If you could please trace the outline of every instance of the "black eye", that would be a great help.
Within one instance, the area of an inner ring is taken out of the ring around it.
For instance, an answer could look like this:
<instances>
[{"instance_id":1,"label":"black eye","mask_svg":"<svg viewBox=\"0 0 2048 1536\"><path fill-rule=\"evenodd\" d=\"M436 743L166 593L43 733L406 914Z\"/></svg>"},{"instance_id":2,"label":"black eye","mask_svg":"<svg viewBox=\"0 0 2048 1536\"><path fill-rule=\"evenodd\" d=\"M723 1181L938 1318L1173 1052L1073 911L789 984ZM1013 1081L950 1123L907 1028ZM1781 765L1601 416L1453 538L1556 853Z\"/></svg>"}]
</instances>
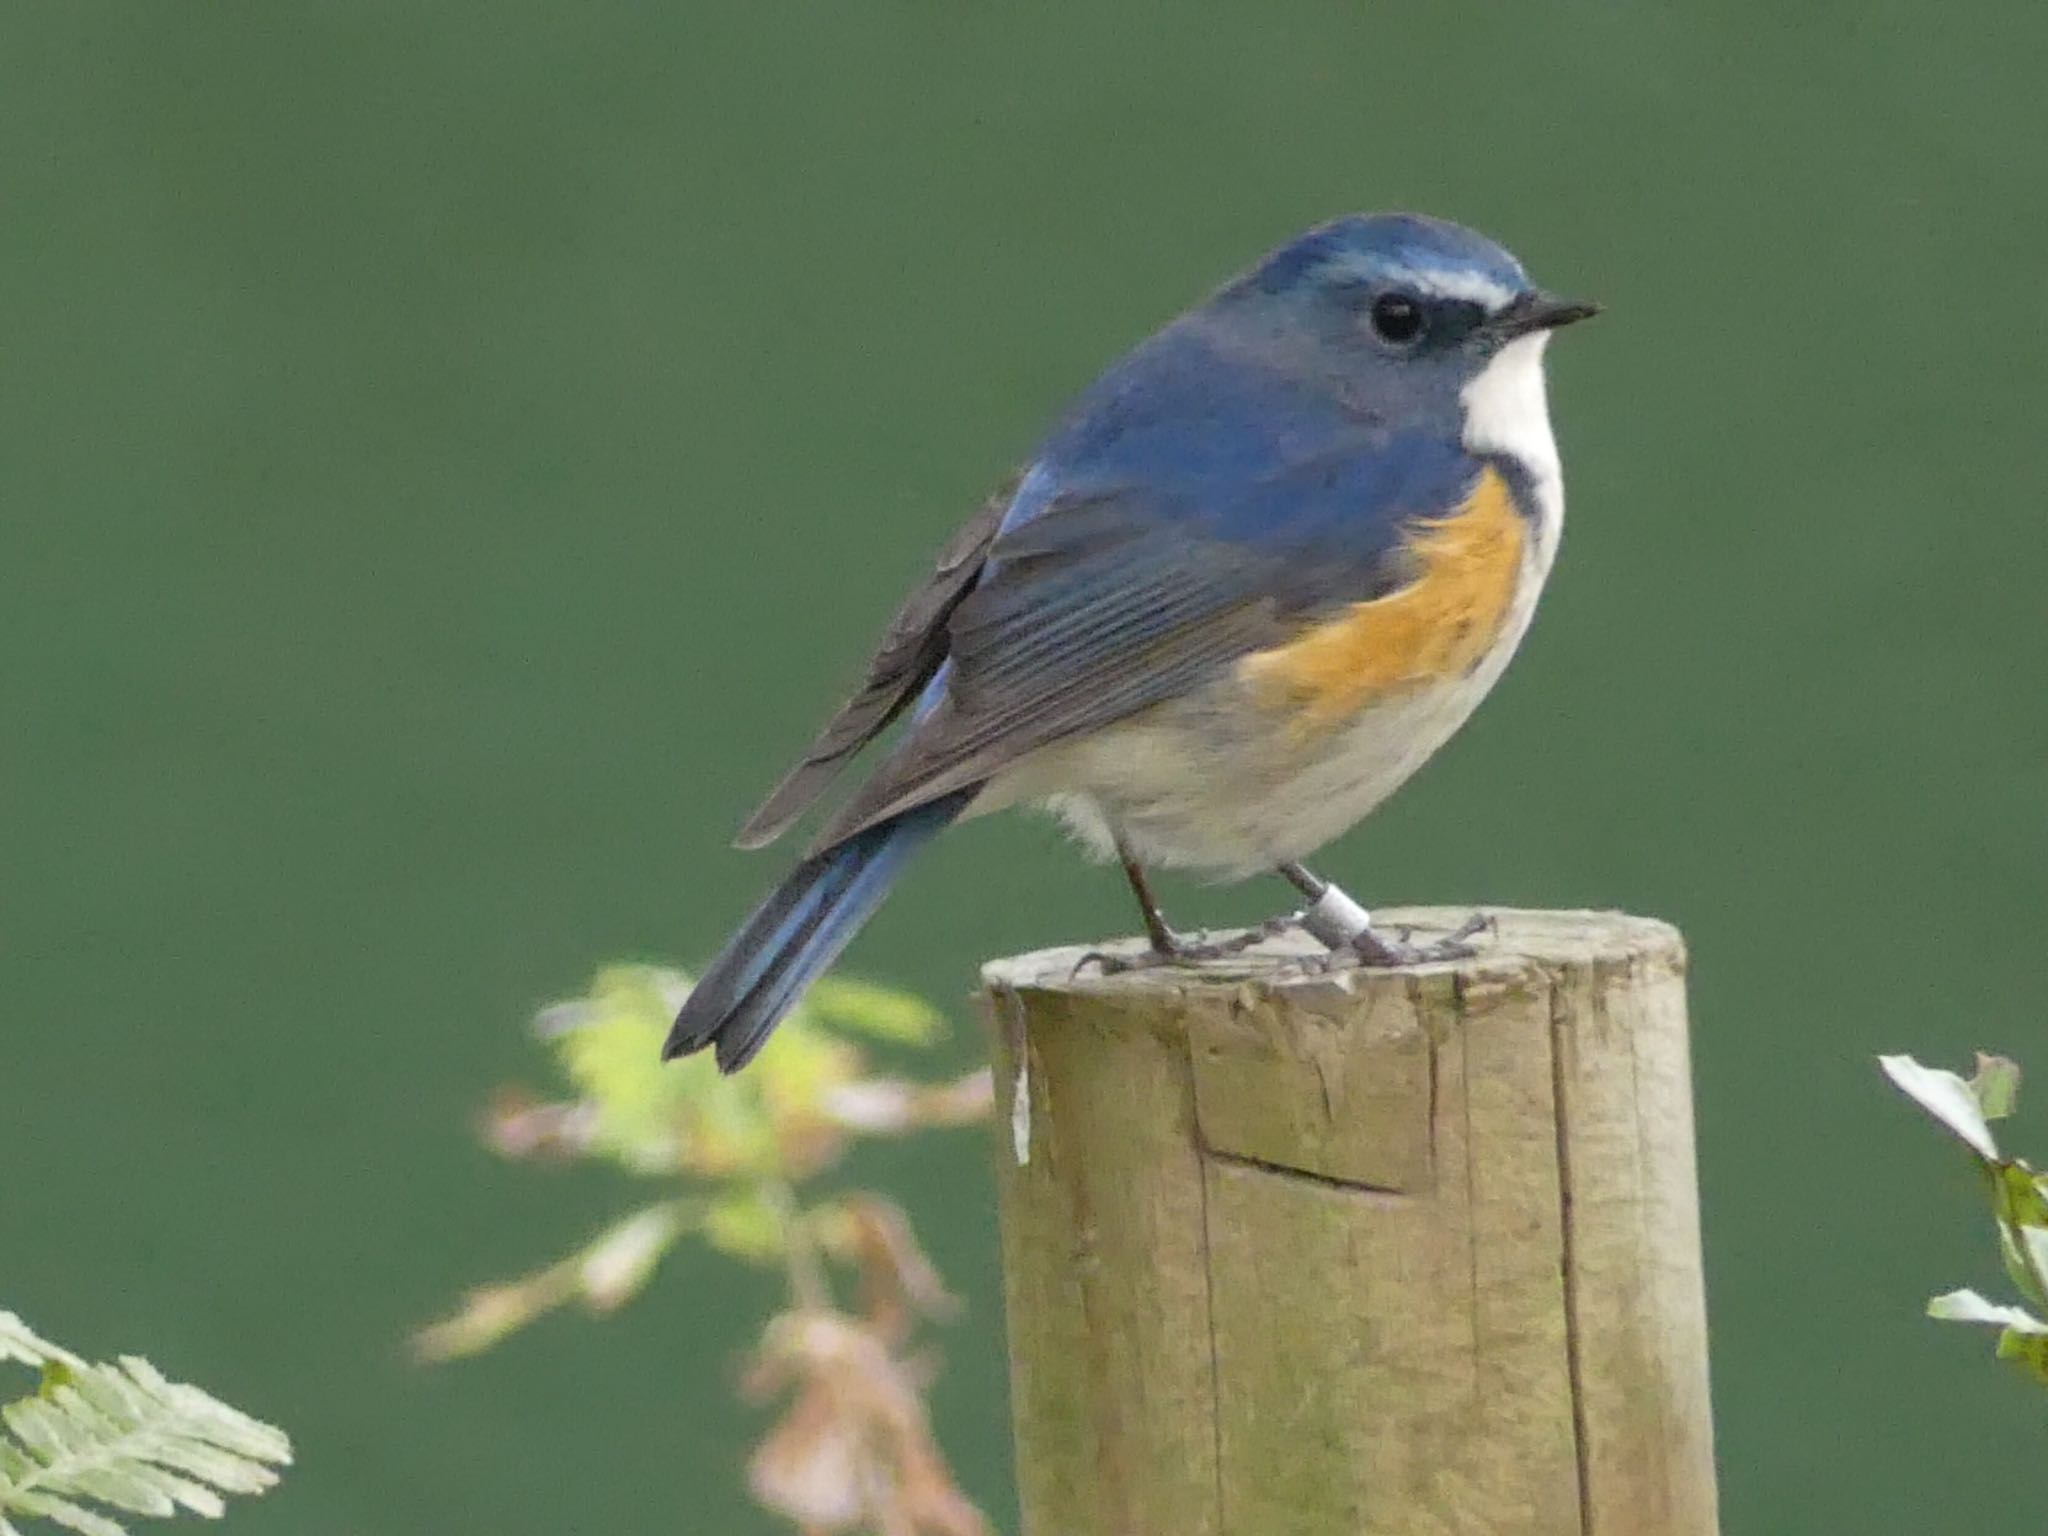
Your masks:
<instances>
[{"instance_id":1,"label":"black eye","mask_svg":"<svg viewBox=\"0 0 2048 1536\"><path fill-rule=\"evenodd\" d=\"M1386 342L1396 345L1405 345L1414 341L1422 332L1424 323L1423 310L1415 299L1401 292L1380 295L1371 305L1370 315L1373 330Z\"/></svg>"}]
</instances>

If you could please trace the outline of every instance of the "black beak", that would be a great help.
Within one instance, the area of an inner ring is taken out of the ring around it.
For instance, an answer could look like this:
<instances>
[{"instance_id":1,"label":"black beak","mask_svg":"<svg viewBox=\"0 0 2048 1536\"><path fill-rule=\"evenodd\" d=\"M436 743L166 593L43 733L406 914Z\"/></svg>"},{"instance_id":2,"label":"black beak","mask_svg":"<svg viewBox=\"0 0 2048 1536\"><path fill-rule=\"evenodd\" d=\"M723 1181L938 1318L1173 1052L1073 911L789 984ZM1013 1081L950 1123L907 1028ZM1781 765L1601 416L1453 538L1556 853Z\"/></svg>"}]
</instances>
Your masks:
<instances>
[{"instance_id":1,"label":"black beak","mask_svg":"<svg viewBox=\"0 0 2048 1536\"><path fill-rule=\"evenodd\" d=\"M1489 327L1504 339L1512 339L1540 331L1551 330L1589 318L1601 312L1601 306L1596 303L1564 299L1540 290L1522 293L1489 321Z\"/></svg>"}]
</instances>

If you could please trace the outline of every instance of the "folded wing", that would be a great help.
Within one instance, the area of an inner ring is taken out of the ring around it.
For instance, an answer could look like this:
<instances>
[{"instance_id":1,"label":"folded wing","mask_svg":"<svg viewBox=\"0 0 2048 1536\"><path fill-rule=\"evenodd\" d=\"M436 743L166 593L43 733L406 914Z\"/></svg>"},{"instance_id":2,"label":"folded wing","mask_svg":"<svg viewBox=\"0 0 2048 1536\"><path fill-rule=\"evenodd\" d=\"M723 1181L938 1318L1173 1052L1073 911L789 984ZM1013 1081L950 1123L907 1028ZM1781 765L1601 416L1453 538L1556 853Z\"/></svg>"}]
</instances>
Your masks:
<instances>
[{"instance_id":1,"label":"folded wing","mask_svg":"<svg viewBox=\"0 0 2048 1536\"><path fill-rule=\"evenodd\" d=\"M1032 515L994 540L979 582L949 613L945 637L950 670L911 733L825 829L817 844L825 848L917 805L978 785L1042 746L1093 731L1193 689L1242 657L1285 644L1322 615L1396 591L1413 578L1409 531L1460 506L1479 468L1453 445L1377 441L1336 442L1257 478L1178 493L1152 485L1055 493Z\"/></svg>"},{"instance_id":2,"label":"folded wing","mask_svg":"<svg viewBox=\"0 0 2048 1536\"><path fill-rule=\"evenodd\" d=\"M1020 477L1013 476L957 534L941 552L930 577L907 599L892 620L872 660L862 686L839 709L797 763L741 828L734 842L741 848L760 847L776 839L817 800L832 779L869 741L886 729L921 691L946 658L946 622L978 577Z\"/></svg>"}]
</instances>

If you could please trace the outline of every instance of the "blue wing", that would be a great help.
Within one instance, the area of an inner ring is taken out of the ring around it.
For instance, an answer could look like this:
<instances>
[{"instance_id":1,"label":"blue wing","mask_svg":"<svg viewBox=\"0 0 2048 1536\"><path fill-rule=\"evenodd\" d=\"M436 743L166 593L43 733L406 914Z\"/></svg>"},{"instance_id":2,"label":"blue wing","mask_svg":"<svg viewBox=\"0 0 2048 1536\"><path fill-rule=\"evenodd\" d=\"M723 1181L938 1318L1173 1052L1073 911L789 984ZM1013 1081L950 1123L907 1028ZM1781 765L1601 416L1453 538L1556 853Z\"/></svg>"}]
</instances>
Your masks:
<instances>
[{"instance_id":1,"label":"blue wing","mask_svg":"<svg viewBox=\"0 0 2048 1536\"><path fill-rule=\"evenodd\" d=\"M1303 380L1217 355L1196 329L1178 324L1139 349L1091 389L1048 441L1005 512L974 583L944 615L944 666L925 693L913 730L819 838L826 847L902 811L983 782L1042 745L1097 729L1197 686L1245 655L1284 643L1333 608L1382 596L1411 579L1406 534L1417 522L1453 513L1471 493L1481 467L1456 441L1388 427L1351 409L1323 380Z\"/></svg>"}]
</instances>

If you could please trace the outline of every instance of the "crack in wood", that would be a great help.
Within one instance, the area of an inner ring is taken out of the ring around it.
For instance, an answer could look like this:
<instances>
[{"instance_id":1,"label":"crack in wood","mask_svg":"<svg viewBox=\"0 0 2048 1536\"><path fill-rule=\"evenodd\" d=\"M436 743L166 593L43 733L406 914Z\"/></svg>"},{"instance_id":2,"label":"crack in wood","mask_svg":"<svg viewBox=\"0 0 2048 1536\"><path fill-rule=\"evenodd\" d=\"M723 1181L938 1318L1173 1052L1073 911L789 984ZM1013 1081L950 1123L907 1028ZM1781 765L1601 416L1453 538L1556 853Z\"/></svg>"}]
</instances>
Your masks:
<instances>
[{"instance_id":1,"label":"crack in wood","mask_svg":"<svg viewBox=\"0 0 2048 1536\"><path fill-rule=\"evenodd\" d=\"M1189 1113L1198 1167L1201 1235L1200 1245L1204 1283L1204 1304L1210 1371L1210 1409L1214 1470L1215 1530L1226 1531L1225 1491L1224 1424L1219 1348L1216 1321L1216 1285L1209 1191L1209 1150L1204 1146L1199 1124L1192 1050L1184 1058L1186 1064Z\"/></svg>"},{"instance_id":2,"label":"crack in wood","mask_svg":"<svg viewBox=\"0 0 2048 1536\"><path fill-rule=\"evenodd\" d=\"M1213 1147L1204 1142L1199 1149L1203 1159L1336 1191L1350 1196L1402 1200L1415 1198L1410 1191L1353 1180L1348 1180Z\"/></svg>"},{"instance_id":3,"label":"crack in wood","mask_svg":"<svg viewBox=\"0 0 2048 1536\"><path fill-rule=\"evenodd\" d=\"M1579 1512L1580 1536L1593 1536L1588 1433L1576 1266L1566 1051L1569 1022L1563 996L1564 977L1546 968L1543 973L1548 984L1552 1076L1560 1214L1560 1263L1567 1369L1571 1404Z\"/></svg>"}]
</instances>

